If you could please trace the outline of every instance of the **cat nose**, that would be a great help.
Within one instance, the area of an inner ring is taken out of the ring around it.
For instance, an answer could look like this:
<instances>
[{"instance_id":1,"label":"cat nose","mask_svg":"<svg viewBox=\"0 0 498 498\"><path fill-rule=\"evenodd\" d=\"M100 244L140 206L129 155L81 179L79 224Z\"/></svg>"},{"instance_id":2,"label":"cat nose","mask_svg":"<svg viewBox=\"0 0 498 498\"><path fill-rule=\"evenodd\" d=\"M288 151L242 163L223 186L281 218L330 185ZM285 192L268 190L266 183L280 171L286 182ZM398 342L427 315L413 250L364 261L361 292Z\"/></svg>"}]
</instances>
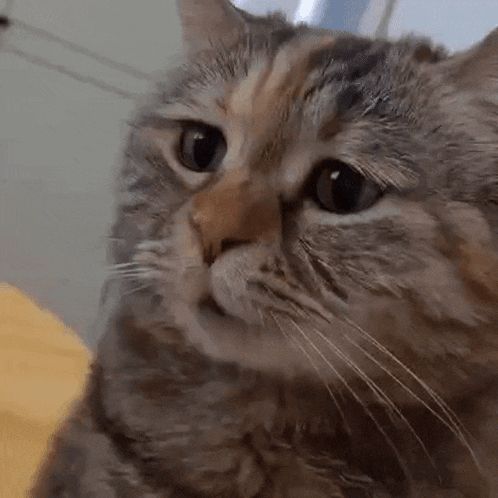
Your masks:
<instances>
[{"instance_id":1,"label":"cat nose","mask_svg":"<svg viewBox=\"0 0 498 498\"><path fill-rule=\"evenodd\" d=\"M276 194L266 187L256 188L242 172L235 170L226 174L216 183L208 188L197 193L192 200L191 222L200 236L205 262L210 265L225 251L244 244L273 241L280 237L281 223L280 203Z\"/></svg>"}]
</instances>

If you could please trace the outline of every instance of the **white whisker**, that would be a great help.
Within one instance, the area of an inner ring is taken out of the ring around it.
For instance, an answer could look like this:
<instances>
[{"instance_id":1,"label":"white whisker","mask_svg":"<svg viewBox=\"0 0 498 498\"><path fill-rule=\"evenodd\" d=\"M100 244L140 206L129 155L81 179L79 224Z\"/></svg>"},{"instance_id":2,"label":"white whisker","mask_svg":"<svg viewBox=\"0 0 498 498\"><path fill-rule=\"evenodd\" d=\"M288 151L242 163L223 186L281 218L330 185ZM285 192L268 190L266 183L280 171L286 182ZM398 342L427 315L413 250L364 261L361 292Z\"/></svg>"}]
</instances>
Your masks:
<instances>
[{"instance_id":1,"label":"white whisker","mask_svg":"<svg viewBox=\"0 0 498 498\"><path fill-rule=\"evenodd\" d=\"M394 402L356 363L335 345L332 341L316 328L312 327L311 330L315 332L354 372L361 378L382 404L386 404L400 419L404 423L423 451L433 468L437 470L435 463L426 446L412 425Z\"/></svg>"},{"instance_id":2,"label":"white whisker","mask_svg":"<svg viewBox=\"0 0 498 498\"><path fill-rule=\"evenodd\" d=\"M149 283L136 287L135 287L122 294L122 297L128 296L136 293L151 287L152 285L153 284Z\"/></svg>"},{"instance_id":3,"label":"white whisker","mask_svg":"<svg viewBox=\"0 0 498 498\"><path fill-rule=\"evenodd\" d=\"M384 438L387 444L391 449L396 457L400 466L409 482L413 482L413 479L405 461L397 447L374 415L365 403L351 387L344 377L338 371L310 338L305 333L293 319L290 319L291 322L301 335L305 341L309 344L332 371L342 382L348 391L359 404L375 426L378 431Z\"/></svg>"},{"instance_id":4,"label":"white whisker","mask_svg":"<svg viewBox=\"0 0 498 498\"><path fill-rule=\"evenodd\" d=\"M334 393L331 389L328 383L325 379L316 363L312 357L294 337L283 329L279 321L277 316L271 311L270 314L276 324L278 329L286 339L294 344L305 356L317 374L317 375L323 384L334 403L338 411L343 422L348 430L347 423L344 413Z\"/></svg>"},{"instance_id":5,"label":"white whisker","mask_svg":"<svg viewBox=\"0 0 498 498\"><path fill-rule=\"evenodd\" d=\"M414 399L420 403L445 426L453 433L460 438L459 434L456 431L454 426L444 418L436 411L424 400L402 381L384 365L358 343L353 339L347 336L342 337L352 345L358 349L370 360L395 382Z\"/></svg>"},{"instance_id":6,"label":"white whisker","mask_svg":"<svg viewBox=\"0 0 498 498\"><path fill-rule=\"evenodd\" d=\"M447 420L440 414L436 415L436 411L422 401L422 406L425 407L452 432L469 452L477 468L481 470L481 466L477 456L469 441L473 439L456 414L440 396L424 381L389 350L363 328L347 317L339 317L327 312L324 314L323 312L318 315L328 323L334 320L339 320L356 330L378 350L386 355L406 372L412 378L417 382L433 401L447 419ZM407 392L413 393L415 400L421 399L407 386L398 379L398 380ZM306 313L311 316L310 312L317 313L315 309L306 309ZM342 336L347 337L344 333Z\"/></svg>"},{"instance_id":7,"label":"white whisker","mask_svg":"<svg viewBox=\"0 0 498 498\"><path fill-rule=\"evenodd\" d=\"M474 462L479 469L481 468L478 458L469 442L468 438L472 439L472 437L468 432L456 414L440 396L406 365L376 339L364 329L353 321L348 318L342 318L343 321L354 328L364 337L380 351L386 355L399 366L424 389L424 390L448 418L454 430L453 432L469 452L473 458Z\"/></svg>"},{"instance_id":8,"label":"white whisker","mask_svg":"<svg viewBox=\"0 0 498 498\"><path fill-rule=\"evenodd\" d=\"M127 268L138 266L138 263L134 262L129 262L125 263L120 263L111 265L107 268L110 270L126 269Z\"/></svg>"},{"instance_id":9,"label":"white whisker","mask_svg":"<svg viewBox=\"0 0 498 498\"><path fill-rule=\"evenodd\" d=\"M139 268L141 269L115 271L110 273L110 278L113 279L131 280L129 281L138 280L150 280L154 278L154 274L159 272L144 268Z\"/></svg>"}]
</instances>

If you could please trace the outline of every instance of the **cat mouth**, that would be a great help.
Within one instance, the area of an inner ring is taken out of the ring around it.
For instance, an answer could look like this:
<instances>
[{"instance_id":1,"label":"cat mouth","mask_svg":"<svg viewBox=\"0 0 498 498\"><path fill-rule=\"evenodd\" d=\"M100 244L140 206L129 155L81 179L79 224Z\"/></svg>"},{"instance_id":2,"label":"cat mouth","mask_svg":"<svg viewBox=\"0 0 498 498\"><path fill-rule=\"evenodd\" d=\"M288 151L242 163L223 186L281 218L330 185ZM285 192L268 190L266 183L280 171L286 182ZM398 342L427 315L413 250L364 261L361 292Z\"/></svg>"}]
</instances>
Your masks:
<instances>
[{"instance_id":1,"label":"cat mouth","mask_svg":"<svg viewBox=\"0 0 498 498\"><path fill-rule=\"evenodd\" d=\"M199 309L201 313L205 312L211 314L213 314L219 317L227 317L227 314L223 308L217 302L212 295L208 295L202 299L199 303Z\"/></svg>"},{"instance_id":2,"label":"cat mouth","mask_svg":"<svg viewBox=\"0 0 498 498\"><path fill-rule=\"evenodd\" d=\"M207 330L213 330L218 332L228 327L231 330L240 330L246 328L246 323L240 318L231 313L219 304L215 298L211 295L207 295L198 303L197 310L197 320L200 325Z\"/></svg>"}]
</instances>

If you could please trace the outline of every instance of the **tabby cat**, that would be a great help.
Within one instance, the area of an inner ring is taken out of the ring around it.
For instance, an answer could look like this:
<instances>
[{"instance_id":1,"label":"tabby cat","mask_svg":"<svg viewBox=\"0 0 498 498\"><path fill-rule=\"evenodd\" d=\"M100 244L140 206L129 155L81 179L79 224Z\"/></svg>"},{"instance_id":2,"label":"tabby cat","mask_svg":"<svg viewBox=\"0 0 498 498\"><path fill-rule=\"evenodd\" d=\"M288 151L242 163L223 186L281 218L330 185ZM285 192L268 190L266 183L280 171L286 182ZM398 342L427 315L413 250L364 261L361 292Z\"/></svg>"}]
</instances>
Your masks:
<instances>
[{"instance_id":1,"label":"tabby cat","mask_svg":"<svg viewBox=\"0 0 498 498\"><path fill-rule=\"evenodd\" d=\"M452 55L424 39L374 40L288 23L282 16L254 17L221 0L178 0L185 50L182 63L159 82L150 98L137 111L124 155L117 196L118 209L110 243L114 273L104 288L101 311L103 336L83 398L57 436L33 491L34 498L167 498L301 498L378 497L463 498L498 497L498 29L468 51Z\"/></svg>"}]
</instances>

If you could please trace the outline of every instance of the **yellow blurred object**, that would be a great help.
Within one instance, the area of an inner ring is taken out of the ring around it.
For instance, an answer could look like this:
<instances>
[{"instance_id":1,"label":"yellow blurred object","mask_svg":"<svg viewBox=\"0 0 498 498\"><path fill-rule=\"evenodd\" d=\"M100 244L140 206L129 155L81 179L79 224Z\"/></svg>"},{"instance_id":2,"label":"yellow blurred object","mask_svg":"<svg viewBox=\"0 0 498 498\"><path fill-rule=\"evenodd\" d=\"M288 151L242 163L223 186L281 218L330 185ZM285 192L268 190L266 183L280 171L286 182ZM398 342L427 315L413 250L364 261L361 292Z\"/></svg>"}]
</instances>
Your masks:
<instances>
[{"instance_id":1,"label":"yellow blurred object","mask_svg":"<svg viewBox=\"0 0 498 498\"><path fill-rule=\"evenodd\" d=\"M62 322L51 313L41 309L18 290L6 284L0 283L0 498L24 498L30 487L32 478L43 458L51 435L65 416L73 401L81 395L90 363L90 353L72 331L66 328Z\"/></svg>"}]
</instances>

